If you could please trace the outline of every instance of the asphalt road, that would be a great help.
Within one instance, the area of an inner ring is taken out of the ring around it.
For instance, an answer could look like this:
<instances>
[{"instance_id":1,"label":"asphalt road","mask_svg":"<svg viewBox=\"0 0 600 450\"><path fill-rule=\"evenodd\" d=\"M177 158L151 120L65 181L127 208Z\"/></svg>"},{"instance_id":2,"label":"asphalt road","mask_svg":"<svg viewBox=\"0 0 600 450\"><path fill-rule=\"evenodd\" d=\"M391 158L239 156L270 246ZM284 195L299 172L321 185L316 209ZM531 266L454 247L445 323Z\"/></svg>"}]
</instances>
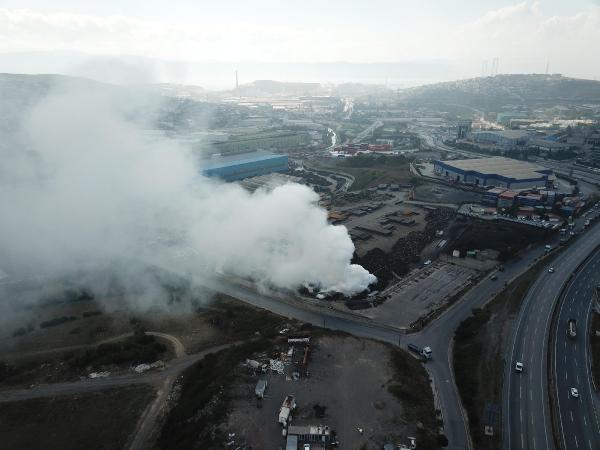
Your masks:
<instances>
[{"instance_id":1,"label":"asphalt road","mask_svg":"<svg viewBox=\"0 0 600 450\"><path fill-rule=\"evenodd\" d=\"M364 140L364 138L371 134L378 128L383 126L385 124L380 120L379 119L374 122L367 128L361 132L353 139L352 139L351 143L355 144L359 143Z\"/></svg>"},{"instance_id":2,"label":"asphalt road","mask_svg":"<svg viewBox=\"0 0 600 450\"><path fill-rule=\"evenodd\" d=\"M504 272L496 272L497 280L486 278L464 295L462 299L422 331L418 333L410 334L403 337L405 343L413 343L422 347L428 345L432 347L434 353L433 359L427 362L426 367L434 382L437 404L443 415L444 431L449 441L448 449L463 450L471 448L467 425L459 394L454 381L452 366L452 349L455 330L461 322L471 315L472 309L482 307L489 301L503 288L504 284L524 271L544 252L543 247L538 247L519 260L512 261L506 264Z\"/></svg>"},{"instance_id":3,"label":"asphalt road","mask_svg":"<svg viewBox=\"0 0 600 450\"><path fill-rule=\"evenodd\" d=\"M600 281L600 251L597 251L576 274L567 289L561 303L556 326L554 344L554 366L550 369L554 371L556 405L559 419L557 424L562 441L562 448L566 450L584 449L588 450L600 449L600 425L595 403L598 399L598 395L593 389L591 383L591 369L589 365L589 333L588 333L591 308L594 302L594 288ZM577 326L577 336L571 339L567 334L567 321L575 318ZM573 398L569 391L572 386L579 390L579 398Z\"/></svg>"},{"instance_id":4,"label":"asphalt road","mask_svg":"<svg viewBox=\"0 0 600 450\"><path fill-rule=\"evenodd\" d=\"M554 445L551 428L548 395L547 361L548 341L553 310L561 290L568 281L572 272L589 254L594 247L600 244L600 226L596 225L576 240L550 264L556 269L554 273L548 273L549 264L543 271L526 295L517 320L511 334L512 344L508 351L509 358L505 367L505 380L503 394L504 447L508 449L553 449ZM524 371L520 373L515 372L515 365L517 361L524 363Z\"/></svg>"}]
</instances>

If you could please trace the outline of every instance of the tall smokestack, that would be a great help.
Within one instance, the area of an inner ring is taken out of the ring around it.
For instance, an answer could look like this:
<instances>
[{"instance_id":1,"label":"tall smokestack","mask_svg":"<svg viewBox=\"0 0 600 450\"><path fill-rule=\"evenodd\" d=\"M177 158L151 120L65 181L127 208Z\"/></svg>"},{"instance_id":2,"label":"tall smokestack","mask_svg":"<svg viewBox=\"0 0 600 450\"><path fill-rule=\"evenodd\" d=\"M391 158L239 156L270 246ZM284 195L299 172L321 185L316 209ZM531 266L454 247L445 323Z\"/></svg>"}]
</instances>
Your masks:
<instances>
[{"instance_id":1,"label":"tall smokestack","mask_svg":"<svg viewBox=\"0 0 600 450\"><path fill-rule=\"evenodd\" d=\"M238 72L236 69L235 74L235 87L237 91L239 86L238 83Z\"/></svg>"}]
</instances>

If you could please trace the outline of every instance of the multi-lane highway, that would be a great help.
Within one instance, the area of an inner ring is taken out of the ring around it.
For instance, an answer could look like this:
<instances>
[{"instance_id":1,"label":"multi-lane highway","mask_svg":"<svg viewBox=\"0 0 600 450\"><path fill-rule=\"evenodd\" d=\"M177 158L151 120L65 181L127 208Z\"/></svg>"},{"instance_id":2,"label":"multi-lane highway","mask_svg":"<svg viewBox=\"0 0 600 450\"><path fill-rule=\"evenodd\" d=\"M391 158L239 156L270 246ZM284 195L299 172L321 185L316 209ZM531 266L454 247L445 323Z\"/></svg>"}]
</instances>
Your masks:
<instances>
[{"instance_id":1,"label":"multi-lane highway","mask_svg":"<svg viewBox=\"0 0 600 450\"><path fill-rule=\"evenodd\" d=\"M585 449L590 450L600 449L600 423L594 403L595 391L592 389L588 354L589 324L591 309L594 302L594 289L600 281L600 250L596 252L578 271L569 285L561 302L556 324L555 336L553 340L554 363L551 369L554 373L556 407L558 415L557 425L561 441L561 448L565 450ZM576 320L576 337L569 337L567 331L567 323L570 318ZM578 389L579 398L574 398L570 392L571 387Z\"/></svg>"},{"instance_id":2,"label":"multi-lane highway","mask_svg":"<svg viewBox=\"0 0 600 450\"><path fill-rule=\"evenodd\" d=\"M567 283L572 273L586 258L592 249L600 244L600 227L596 225L575 241L550 264L555 269L553 273L549 273L550 263L542 272L525 297L517 320L513 329L506 367L503 397L503 421L505 449L553 449L554 445L550 418L550 408L548 396L547 358L548 354L548 338L551 331L551 322L553 311L563 286ZM524 364L523 372L516 372L515 367L516 361Z\"/></svg>"}]
</instances>

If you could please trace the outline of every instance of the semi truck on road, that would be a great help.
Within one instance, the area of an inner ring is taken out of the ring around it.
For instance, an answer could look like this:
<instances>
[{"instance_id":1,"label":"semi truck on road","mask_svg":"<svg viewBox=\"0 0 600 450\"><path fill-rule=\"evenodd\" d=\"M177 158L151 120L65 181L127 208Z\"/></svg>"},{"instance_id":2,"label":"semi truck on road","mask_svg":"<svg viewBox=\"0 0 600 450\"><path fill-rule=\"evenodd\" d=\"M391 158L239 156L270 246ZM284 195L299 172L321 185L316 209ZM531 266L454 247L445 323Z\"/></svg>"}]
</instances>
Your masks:
<instances>
[{"instance_id":1,"label":"semi truck on road","mask_svg":"<svg viewBox=\"0 0 600 450\"><path fill-rule=\"evenodd\" d=\"M428 360L432 358L432 351L430 347L428 346L422 348L416 345L412 344L408 344L408 349L413 352L417 354L424 359Z\"/></svg>"}]
</instances>

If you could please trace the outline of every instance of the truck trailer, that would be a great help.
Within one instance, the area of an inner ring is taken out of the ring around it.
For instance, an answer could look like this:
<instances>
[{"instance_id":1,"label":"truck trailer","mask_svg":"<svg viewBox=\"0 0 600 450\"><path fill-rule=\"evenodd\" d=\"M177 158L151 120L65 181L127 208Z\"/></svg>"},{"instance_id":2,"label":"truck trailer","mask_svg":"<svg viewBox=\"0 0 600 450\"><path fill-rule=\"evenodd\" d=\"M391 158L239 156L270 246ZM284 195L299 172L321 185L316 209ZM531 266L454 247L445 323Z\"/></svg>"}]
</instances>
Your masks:
<instances>
[{"instance_id":1,"label":"truck trailer","mask_svg":"<svg viewBox=\"0 0 600 450\"><path fill-rule=\"evenodd\" d=\"M429 346L422 348L416 345L412 344L408 344L408 349L413 352L419 355L421 358L426 359L431 359L432 357L432 350Z\"/></svg>"},{"instance_id":2,"label":"truck trailer","mask_svg":"<svg viewBox=\"0 0 600 450\"><path fill-rule=\"evenodd\" d=\"M262 379L257 382L257 384L255 388L255 394L257 398L262 399L263 398L268 384L266 379Z\"/></svg>"},{"instance_id":3,"label":"truck trailer","mask_svg":"<svg viewBox=\"0 0 600 450\"><path fill-rule=\"evenodd\" d=\"M288 395L284 400L280 409L278 418L278 422L285 427L291 422L292 418L292 412L296 407L296 403L293 395Z\"/></svg>"}]
</instances>

